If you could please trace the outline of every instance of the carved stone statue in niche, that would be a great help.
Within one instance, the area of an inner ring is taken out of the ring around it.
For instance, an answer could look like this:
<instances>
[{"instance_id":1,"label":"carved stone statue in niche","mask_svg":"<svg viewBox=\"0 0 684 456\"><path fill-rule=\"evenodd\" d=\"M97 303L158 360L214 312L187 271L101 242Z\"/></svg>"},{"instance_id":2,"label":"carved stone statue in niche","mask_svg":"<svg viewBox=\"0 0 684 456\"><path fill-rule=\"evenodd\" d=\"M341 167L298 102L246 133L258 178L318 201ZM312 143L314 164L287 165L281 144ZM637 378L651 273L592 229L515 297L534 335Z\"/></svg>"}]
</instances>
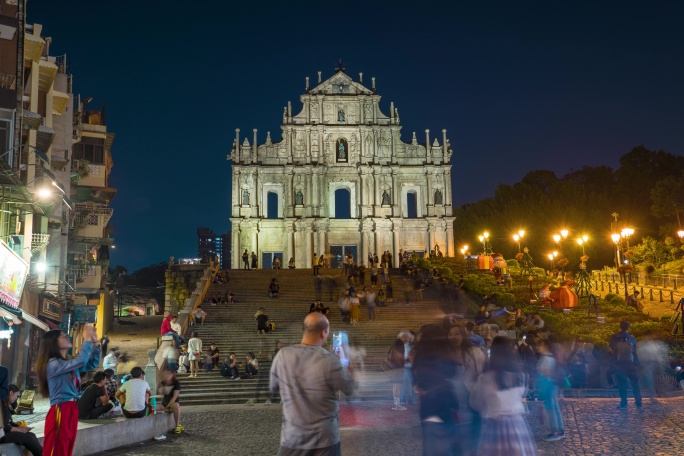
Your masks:
<instances>
[{"instance_id":1,"label":"carved stone statue in niche","mask_svg":"<svg viewBox=\"0 0 684 456\"><path fill-rule=\"evenodd\" d=\"M364 111L365 117L366 122L371 122L373 118L372 106L371 103L366 103L364 107Z\"/></svg>"},{"instance_id":2,"label":"carved stone statue in niche","mask_svg":"<svg viewBox=\"0 0 684 456\"><path fill-rule=\"evenodd\" d=\"M249 205L249 191L245 189L244 188L242 195L242 204L245 205Z\"/></svg>"},{"instance_id":3,"label":"carved stone statue in niche","mask_svg":"<svg viewBox=\"0 0 684 456\"><path fill-rule=\"evenodd\" d=\"M337 117L338 122L345 122L345 113L343 109L339 109L341 110L338 110L338 119Z\"/></svg>"},{"instance_id":4,"label":"carved stone statue in niche","mask_svg":"<svg viewBox=\"0 0 684 456\"><path fill-rule=\"evenodd\" d=\"M344 139L338 139L336 146L336 162L348 162L348 154L349 150L347 141Z\"/></svg>"},{"instance_id":5,"label":"carved stone statue in niche","mask_svg":"<svg viewBox=\"0 0 684 456\"><path fill-rule=\"evenodd\" d=\"M304 199L302 191L299 189L297 189L295 197L295 204L298 205L303 205L303 201Z\"/></svg>"},{"instance_id":6,"label":"carved stone statue in niche","mask_svg":"<svg viewBox=\"0 0 684 456\"><path fill-rule=\"evenodd\" d=\"M436 205L440 204L439 205L443 204L443 197L442 193L440 189L437 189L434 194L434 204Z\"/></svg>"},{"instance_id":7,"label":"carved stone statue in niche","mask_svg":"<svg viewBox=\"0 0 684 456\"><path fill-rule=\"evenodd\" d=\"M318 104L313 102L311 103L310 104L310 116L313 118L318 118Z\"/></svg>"},{"instance_id":8,"label":"carved stone statue in niche","mask_svg":"<svg viewBox=\"0 0 684 456\"><path fill-rule=\"evenodd\" d=\"M383 190L382 199L382 205L390 205L390 198L389 194L387 190Z\"/></svg>"}]
</instances>

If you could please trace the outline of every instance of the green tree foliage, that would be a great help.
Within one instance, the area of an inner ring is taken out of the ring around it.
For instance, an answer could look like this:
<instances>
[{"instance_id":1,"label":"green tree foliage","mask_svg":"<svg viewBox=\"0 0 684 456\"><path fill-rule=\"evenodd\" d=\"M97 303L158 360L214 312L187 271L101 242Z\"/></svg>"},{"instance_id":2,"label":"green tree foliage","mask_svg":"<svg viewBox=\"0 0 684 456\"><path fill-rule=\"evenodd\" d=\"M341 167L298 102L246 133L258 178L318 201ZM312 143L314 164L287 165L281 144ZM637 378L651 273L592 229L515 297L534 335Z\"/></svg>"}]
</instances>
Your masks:
<instances>
[{"instance_id":1,"label":"green tree foliage","mask_svg":"<svg viewBox=\"0 0 684 456\"><path fill-rule=\"evenodd\" d=\"M156 287L164 284L165 280L165 272L168 267L168 262L162 262L144 267L136 271L129 275L126 284L147 287Z\"/></svg>"},{"instance_id":2,"label":"green tree foliage","mask_svg":"<svg viewBox=\"0 0 684 456\"><path fill-rule=\"evenodd\" d=\"M546 255L551 251L560 249L550 237L563 228L571 229L570 236L563 243L563 255L570 261L565 271L577 271L582 250L575 238L584 235L590 236L585 248L590 269L613 263L615 248L609 237L613 212L619 213L620 219L637 228L637 236L657 236L662 222L646 209L652 206L651 191L658 182L671 176L678 178L684 175L684 158L661 151L651 151L640 145L620 158L620 168L615 171L606 166L591 167L586 166L560 177L548 170L532 170L514 185L500 184L495 190L493 196L455 209L457 245L468 244L473 253L481 251L481 244L477 242L478 236L488 229L494 252L501 253L507 258L513 258L518 248L511 235L522 228L527 231L521 243L523 247L528 246L535 265L550 269L551 265ZM679 195L684 199L684 190Z\"/></svg>"},{"instance_id":3,"label":"green tree foliage","mask_svg":"<svg viewBox=\"0 0 684 456\"><path fill-rule=\"evenodd\" d=\"M638 264L642 263L651 264L656 268L660 268L663 264L671 259L670 247L667 246L665 242L660 241L652 237L645 237L640 244L636 245L632 248L633 253L630 259L634 264Z\"/></svg>"},{"instance_id":4,"label":"green tree foliage","mask_svg":"<svg viewBox=\"0 0 684 456\"><path fill-rule=\"evenodd\" d=\"M684 175L678 176L670 175L658 181L650 192L651 206L651 213L657 218L676 217L677 223L681 228L681 220L680 216L684 211Z\"/></svg>"}]
</instances>

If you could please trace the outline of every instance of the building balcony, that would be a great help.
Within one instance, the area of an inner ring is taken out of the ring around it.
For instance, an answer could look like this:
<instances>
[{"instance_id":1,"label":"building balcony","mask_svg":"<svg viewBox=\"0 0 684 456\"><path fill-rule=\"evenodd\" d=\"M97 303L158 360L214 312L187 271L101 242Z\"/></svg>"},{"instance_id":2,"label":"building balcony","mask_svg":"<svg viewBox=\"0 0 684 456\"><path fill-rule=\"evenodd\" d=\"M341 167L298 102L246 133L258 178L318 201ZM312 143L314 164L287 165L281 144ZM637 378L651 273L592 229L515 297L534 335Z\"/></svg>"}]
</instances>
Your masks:
<instances>
[{"instance_id":1,"label":"building balcony","mask_svg":"<svg viewBox=\"0 0 684 456\"><path fill-rule=\"evenodd\" d=\"M96 187L107 187L107 173L106 166L102 164L87 164L86 167L87 172L85 176L80 178L79 186ZM74 163L78 166L77 160L74 160Z\"/></svg>"},{"instance_id":2,"label":"building balcony","mask_svg":"<svg viewBox=\"0 0 684 456\"><path fill-rule=\"evenodd\" d=\"M70 223L70 228L74 230L74 235L87 238L102 238L106 237L104 231L113 213L114 210L104 205L89 203L75 203L73 216Z\"/></svg>"},{"instance_id":3,"label":"building balcony","mask_svg":"<svg viewBox=\"0 0 684 456\"><path fill-rule=\"evenodd\" d=\"M50 236L49 234L39 233L33 233L32 236L31 249L31 253L35 255L36 253L40 252L47 246L49 242Z\"/></svg>"},{"instance_id":4,"label":"building balcony","mask_svg":"<svg viewBox=\"0 0 684 456\"><path fill-rule=\"evenodd\" d=\"M73 265L67 267L66 275L68 284L76 290L76 293L82 293L86 294L95 293L101 288L103 275L102 274L103 269L101 265Z\"/></svg>"},{"instance_id":5,"label":"building balcony","mask_svg":"<svg viewBox=\"0 0 684 456\"><path fill-rule=\"evenodd\" d=\"M53 90L53 106L52 111L53 115L59 115L63 114L69 102L70 98L68 94L57 90Z\"/></svg>"}]
</instances>

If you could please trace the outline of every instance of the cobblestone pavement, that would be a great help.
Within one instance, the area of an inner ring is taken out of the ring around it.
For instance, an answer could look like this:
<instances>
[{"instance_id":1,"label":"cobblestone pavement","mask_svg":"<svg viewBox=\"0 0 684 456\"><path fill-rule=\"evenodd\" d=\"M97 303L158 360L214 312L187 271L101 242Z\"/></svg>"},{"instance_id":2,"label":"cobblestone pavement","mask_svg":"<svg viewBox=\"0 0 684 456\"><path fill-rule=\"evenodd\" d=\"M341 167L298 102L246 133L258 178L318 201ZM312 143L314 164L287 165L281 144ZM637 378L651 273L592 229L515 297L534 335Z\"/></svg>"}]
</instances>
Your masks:
<instances>
[{"instance_id":1,"label":"cobblestone pavement","mask_svg":"<svg viewBox=\"0 0 684 456\"><path fill-rule=\"evenodd\" d=\"M545 429L538 417L541 403L529 403L529 420L538 443L539 455L684 455L684 400L677 398L661 400L656 404L645 403L643 411L638 412L632 403L627 411L616 410L616 400L594 399L565 400L561 403L567 438L557 442L544 442ZM150 441L103 454L123 456L154 455L276 455L278 450L281 406L258 405L254 407L238 406L209 406L186 408L183 412L182 422L186 430L182 435L167 434L167 440L162 442ZM393 412L388 402L355 403L341 409L342 453L346 455L420 455L422 451L420 426L415 407L405 412Z\"/></svg>"}]
</instances>

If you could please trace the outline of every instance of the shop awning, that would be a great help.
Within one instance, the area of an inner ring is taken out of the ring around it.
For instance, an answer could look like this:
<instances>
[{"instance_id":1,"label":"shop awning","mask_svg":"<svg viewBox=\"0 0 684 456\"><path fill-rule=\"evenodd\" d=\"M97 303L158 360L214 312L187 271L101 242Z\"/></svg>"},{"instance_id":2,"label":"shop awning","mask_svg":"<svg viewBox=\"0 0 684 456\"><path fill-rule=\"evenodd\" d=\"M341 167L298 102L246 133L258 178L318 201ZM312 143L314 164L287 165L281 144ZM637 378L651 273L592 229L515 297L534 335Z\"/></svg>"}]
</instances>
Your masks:
<instances>
[{"instance_id":1,"label":"shop awning","mask_svg":"<svg viewBox=\"0 0 684 456\"><path fill-rule=\"evenodd\" d=\"M45 331L49 331L50 329L47 324L37 318L22 310L22 317L28 322L44 330Z\"/></svg>"}]
</instances>

